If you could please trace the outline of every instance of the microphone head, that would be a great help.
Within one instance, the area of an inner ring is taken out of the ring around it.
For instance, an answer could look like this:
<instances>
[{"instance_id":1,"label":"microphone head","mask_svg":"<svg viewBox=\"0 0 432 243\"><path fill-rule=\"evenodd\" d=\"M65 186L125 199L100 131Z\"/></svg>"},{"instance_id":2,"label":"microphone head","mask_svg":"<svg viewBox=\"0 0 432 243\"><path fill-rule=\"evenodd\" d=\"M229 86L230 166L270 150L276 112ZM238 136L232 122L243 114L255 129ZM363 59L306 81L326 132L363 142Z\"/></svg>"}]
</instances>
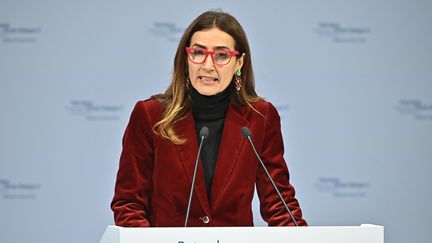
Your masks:
<instances>
[{"instance_id":1,"label":"microphone head","mask_svg":"<svg viewBox=\"0 0 432 243\"><path fill-rule=\"evenodd\" d=\"M242 135L246 138L251 137L252 135L250 131L247 127L242 127L241 130Z\"/></svg>"},{"instance_id":2,"label":"microphone head","mask_svg":"<svg viewBox=\"0 0 432 243\"><path fill-rule=\"evenodd\" d=\"M201 128L200 133L200 137L204 137L205 138L209 135L209 131L208 127L205 127L205 126Z\"/></svg>"}]
</instances>

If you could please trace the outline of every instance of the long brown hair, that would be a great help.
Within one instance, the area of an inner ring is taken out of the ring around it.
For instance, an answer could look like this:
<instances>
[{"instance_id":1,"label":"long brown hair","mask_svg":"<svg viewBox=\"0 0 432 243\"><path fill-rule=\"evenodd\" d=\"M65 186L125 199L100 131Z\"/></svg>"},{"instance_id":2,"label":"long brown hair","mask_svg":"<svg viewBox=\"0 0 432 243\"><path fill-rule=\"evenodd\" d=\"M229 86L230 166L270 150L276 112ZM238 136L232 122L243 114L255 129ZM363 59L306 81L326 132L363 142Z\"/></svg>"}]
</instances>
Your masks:
<instances>
[{"instance_id":1,"label":"long brown hair","mask_svg":"<svg viewBox=\"0 0 432 243\"><path fill-rule=\"evenodd\" d=\"M257 95L255 90L254 79L250 50L246 35L240 23L231 15L220 11L208 11L195 18L185 31L179 43L174 60L174 69L170 85L164 93L151 97L160 102L164 110L161 120L153 127L154 132L170 140L176 144L183 144L186 140L178 137L173 128L174 123L179 120L184 118L190 110L191 105L191 101L186 88L188 75L187 54L185 49L190 45L190 41L193 34L198 31L210 29L215 27L229 34L235 41L235 50L239 51L244 58L241 74L242 86L239 94L235 94L234 89L231 95L231 102L239 106L249 106L256 111L250 103L263 99ZM232 89L234 85L230 85Z\"/></svg>"}]
</instances>

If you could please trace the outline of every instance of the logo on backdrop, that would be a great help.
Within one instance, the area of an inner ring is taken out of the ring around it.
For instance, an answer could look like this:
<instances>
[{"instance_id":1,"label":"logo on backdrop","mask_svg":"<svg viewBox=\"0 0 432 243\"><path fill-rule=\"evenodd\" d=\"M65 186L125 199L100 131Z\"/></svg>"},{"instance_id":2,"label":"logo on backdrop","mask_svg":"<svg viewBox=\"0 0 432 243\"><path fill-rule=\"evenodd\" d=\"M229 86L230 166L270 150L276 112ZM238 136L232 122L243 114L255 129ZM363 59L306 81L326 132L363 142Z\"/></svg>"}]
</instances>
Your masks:
<instances>
[{"instance_id":1,"label":"logo on backdrop","mask_svg":"<svg viewBox=\"0 0 432 243\"><path fill-rule=\"evenodd\" d=\"M363 43L367 42L367 38L371 31L371 27L349 26L345 26L340 23L336 22L319 22L314 29L314 31L319 38L329 39L330 40L337 43Z\"/></svg>"},{"instance_id":2,"label":"logo on backdrop","mask_svg":"<svg viewBox=\"0 0 432 243\"><path fill-rule=\"evenodd\" d=\"M29 183L13 182L7 179L0 179L0 199L36 199L38 191L41 189L41 185L37 183Z\"/></svg>"},{"instance_id":3,"label":"logo on backdrop","mask_svg":"<svg viewBox=\"0 0 432 243\"><path fill-rule=\"evenodd\" d=\"M418 99L402 99L404 100L400 100L398 104L396 105L396 109L399 113L403 115L412 117L417 120L432 120L432 103L427 104L422 101Z\"/></svg>"},{"instance_id":4,"label":"logo on backdrop","mask_svg":"<svg viewBox=\"0 0 432 243\"><path fill-rule=\"evenodd\" d=\"M149 30L154 36L166 39L171 42L175 42L175 43L179 42L180 38L183 33L184 29L183 27L179 27L175 22L155 22L151 28Z\"/></svg>"},{"instance_id":5,"label":"logo on backdrop","mask_svg":"<svg viewBox=\"0 0 432 243\"><path fill-rule=\"evenodd\" d=\"M97 104L90 100L71 100L67 106L66 104L65 110L73 116L82 117L87 120L96 121L102 121L119 120L120 114L123 110L123 106L121 105Z\"/></svg>"},{"instance_id":6,"label":"logo on backdrop","mask_svg":"<svg viewBox=\"0 0 432 243\"><path fill-rule=\"evenodd\" d=\"M1 23L0 21L0 43L33 43L37 41L38 34L42 31L40 27L18 26L13 26L12 24L8 23Z\"/></svg>"},{"instance_id":7,"label":"logo on backdrop","mask_svg":"<svg viewBox=\"0 0 432 243\"><path fill-rule=\"evenodd\" d=\"M370 187L370 183L368 182L348 181L344 181L340 178L336 177L320 177L315 184L315 188L320 192L329 194L335 197L355 198L356 197L365 197L367 191Z\"/></svg>"}]
</instances>

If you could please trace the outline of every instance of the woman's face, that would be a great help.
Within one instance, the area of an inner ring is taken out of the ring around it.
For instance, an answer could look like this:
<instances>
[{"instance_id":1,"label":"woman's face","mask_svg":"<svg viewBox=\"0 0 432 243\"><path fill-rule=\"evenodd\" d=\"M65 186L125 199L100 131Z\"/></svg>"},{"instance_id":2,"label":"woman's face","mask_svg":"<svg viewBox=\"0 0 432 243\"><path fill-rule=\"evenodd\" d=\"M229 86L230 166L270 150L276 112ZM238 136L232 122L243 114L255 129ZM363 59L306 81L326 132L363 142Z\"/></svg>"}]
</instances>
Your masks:
<instances>
[{"instance_id":1,"label":"woman's face","mask_svg":"<svg viewBox=\"0 0 432 243\"><path fill-rule=\"evenodd\" d=\"M212 54L209 54L203 63L199 64L192 62L188 57L188 64L189 76L191 84L200 94L209 96L217 94L225 90L232 80L234 73L243 66L243 57L233 56L227 64L221 65L213 62ZM195 32L191 37L190 46L192 48L199 48L207 51L230 50L234 51L235 42L233 38L228 34L215 27L210 29Z\"/></svg>"}]
</instances>

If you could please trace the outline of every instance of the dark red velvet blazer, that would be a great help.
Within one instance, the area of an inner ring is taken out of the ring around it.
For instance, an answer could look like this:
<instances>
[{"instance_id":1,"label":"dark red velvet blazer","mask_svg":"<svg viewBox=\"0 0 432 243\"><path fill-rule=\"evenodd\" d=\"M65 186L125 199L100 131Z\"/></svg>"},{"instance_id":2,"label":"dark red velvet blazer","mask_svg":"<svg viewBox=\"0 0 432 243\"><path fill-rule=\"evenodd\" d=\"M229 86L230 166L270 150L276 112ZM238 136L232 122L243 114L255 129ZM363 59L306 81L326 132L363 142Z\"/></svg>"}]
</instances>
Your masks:
<instances>
[{"instance_id":1,"label":"dark red velvet blazer","mask_svg":"<svg viewBox=\"0 0 432 243\"><path fill-rule=\"evenodd\" d=\"M227 111L219 153L214 175L210 201L207 196L201 163L198 168L196 182L193 195L188 226L253 226L253 219L251 207L255 184L260 200L260 209L262 217L270 226L294 225L256 158L251 147L241 133L241 128L246 125L251 131L254 144L296 219L299 225L306 225L306 221L302 219L302 212L296 199L294 189L289 182L289 173L283 157L284 149L280 127L280 118L274 106L267 101L254 102L252 106L262 114L258 114L249 107L240 107L230 104ZM161 119L161 106L153 99L137 102L123 137L123 146L115 189L115 194L111 205L114 215L116 225L128 227L169 226L183 226L198 146L192 113L176 123L174 128L179 137L188 139L185 144L176 145L154 133L151 128Z\"/></svg>"}]
</instances>

